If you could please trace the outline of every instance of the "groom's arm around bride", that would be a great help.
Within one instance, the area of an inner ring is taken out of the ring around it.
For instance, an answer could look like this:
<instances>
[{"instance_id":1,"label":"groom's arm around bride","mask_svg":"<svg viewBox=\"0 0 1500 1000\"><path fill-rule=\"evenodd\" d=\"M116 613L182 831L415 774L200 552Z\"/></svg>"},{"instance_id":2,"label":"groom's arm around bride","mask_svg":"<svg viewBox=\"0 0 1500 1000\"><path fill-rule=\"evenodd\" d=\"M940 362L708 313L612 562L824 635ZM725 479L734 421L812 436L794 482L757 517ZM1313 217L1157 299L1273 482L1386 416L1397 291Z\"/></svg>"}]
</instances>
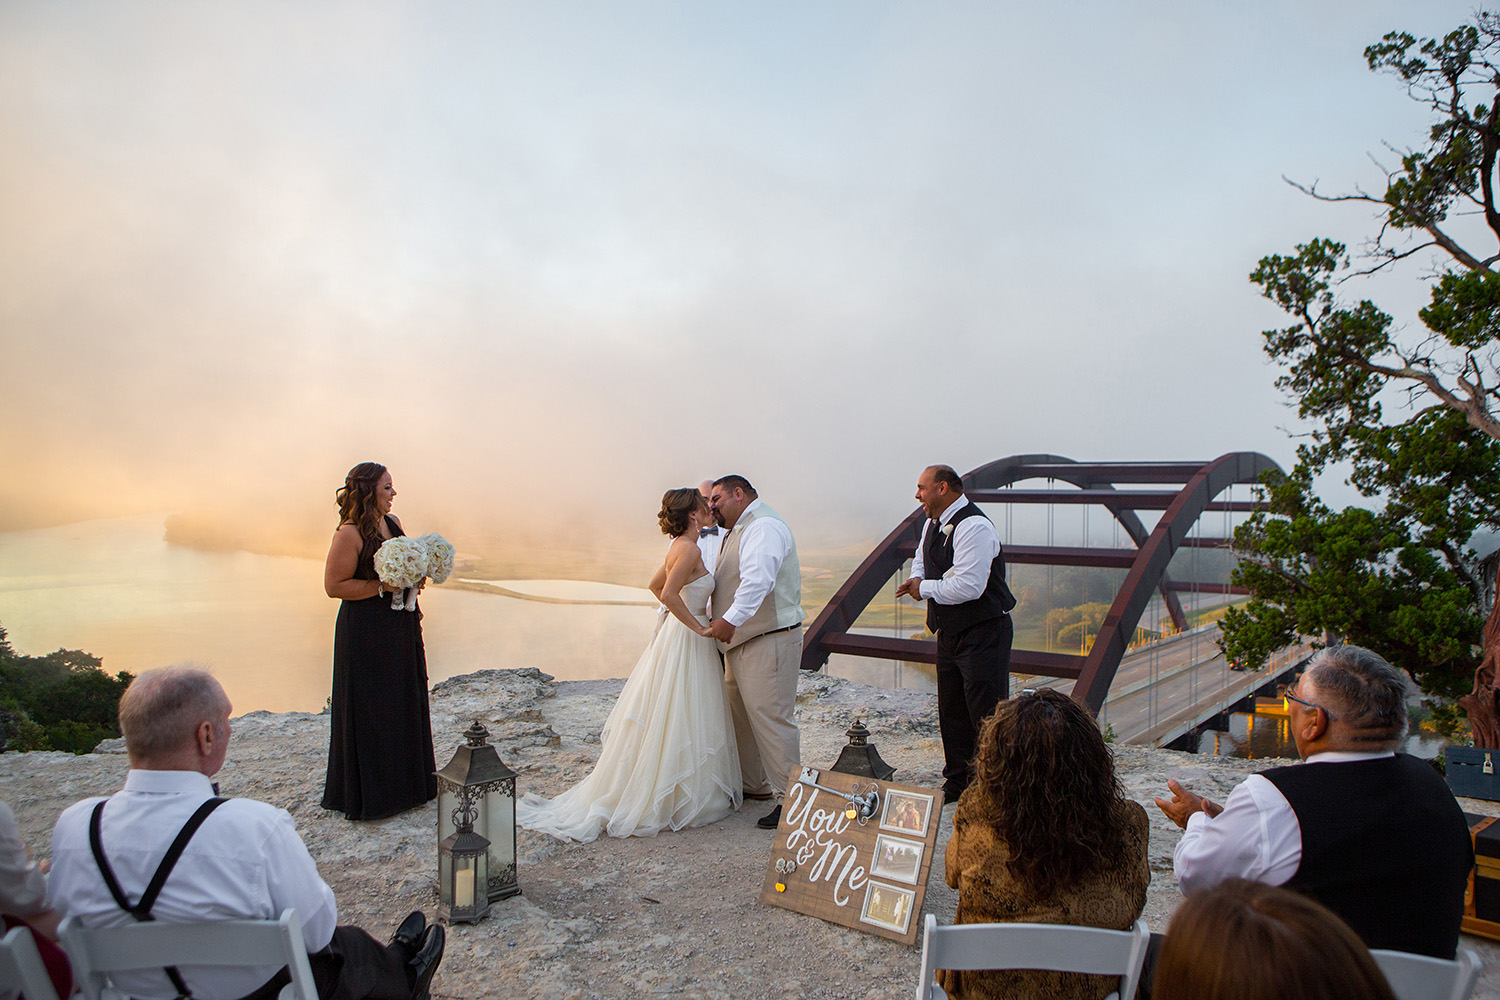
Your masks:
<instances>
[{"instance_id":1,"label":"groom's arm around bride","mask_svg":"<svg viewBox=\"0 0 1500 1000\"><path fill-rule=\"evenodd\" d=\"M795 699L802 644L801 574L793 534L781 516L761 501L751 484L743 476L731 475L714 481L710 502L716 521L728 531L717 558L709 631L724 652L726 693L733 716L746 797L781 799L791 770L800 763L800 736L795 720ZM780 804L759 825L775 827L780 811Z\"/></svg>"}]
</instances>

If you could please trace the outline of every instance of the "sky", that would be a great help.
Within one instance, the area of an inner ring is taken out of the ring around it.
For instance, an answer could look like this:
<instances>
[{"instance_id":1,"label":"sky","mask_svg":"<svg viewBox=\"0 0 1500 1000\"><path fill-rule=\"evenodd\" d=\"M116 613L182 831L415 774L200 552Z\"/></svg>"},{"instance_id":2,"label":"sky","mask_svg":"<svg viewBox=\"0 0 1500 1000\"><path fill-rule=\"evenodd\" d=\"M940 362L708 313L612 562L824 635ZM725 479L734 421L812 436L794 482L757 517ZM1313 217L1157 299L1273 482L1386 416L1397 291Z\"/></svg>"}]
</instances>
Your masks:
<instances>
[{"instance_id":1,"label":"sky","mask_svg":"<svg viewBox=\"0 0 1500 1000\"><path fill-rule=\"evenodd\" d=\"M0 15L0 371L0 530L147 511L184 511L237 526L327 536L344 471L367 458L391 467L408 527L513 538L517 545L582 545L653 534L661 491L733 471L748 476L809 544L846 545L882 535L910 510L917 472L936 461L965 470L1008 454L1045 452L1086 460L1193 460L1246 449L1292 464L1297 423L1277 391L1257 334L1284 321L1245 278L1258 259L1322 234L1356 244L1374 230L1368 207L1314 203L1282 179L1383 191L1377 161L1422 140L1423 113L1393 80L1369 72L1361 51L1390 29L1440 35L1470 17L1469 4L1388 2L850 3L142 2L4 0ZM1424 298L1418 262L1380 286L1380 303L1406 321Z\"/></svg>"}]
</instances>

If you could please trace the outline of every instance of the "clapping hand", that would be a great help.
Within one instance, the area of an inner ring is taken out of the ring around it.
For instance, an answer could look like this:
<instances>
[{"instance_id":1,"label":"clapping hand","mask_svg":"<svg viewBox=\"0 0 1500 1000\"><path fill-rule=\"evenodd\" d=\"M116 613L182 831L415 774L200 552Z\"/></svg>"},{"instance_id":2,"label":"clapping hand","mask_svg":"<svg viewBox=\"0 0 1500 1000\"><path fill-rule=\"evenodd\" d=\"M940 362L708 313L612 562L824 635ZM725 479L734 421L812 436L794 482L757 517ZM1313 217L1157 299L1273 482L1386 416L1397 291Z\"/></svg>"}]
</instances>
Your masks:
<instances>
[{"instance_id":1,"label":"clapping hand","mask_svg":"<svg viewBox=\"0 0 1500 1000\"><path fill-rule=\"evenodd\" d=\"M1174 779L1168 779L1168 787L1173 797L1169 800L1158 797L1154 800L1168 818L1181 828L1185 829L1189 817L1196 812L1203 812L1211 819L1223 811L1222 806L1188 791Z\"/></svg>"},{"instance_id":2,"label":"clapping hand","mask_svg":"<svg viewBox=\"0 0 1500 1000\"><path fill-rule=\"evenodd\" d=\"M912 577L897 587L896 592L896 597L908 596L915 600L923 600L920 594L920 586L923 581L917 577Z\"/></svg>"}]
</instances>

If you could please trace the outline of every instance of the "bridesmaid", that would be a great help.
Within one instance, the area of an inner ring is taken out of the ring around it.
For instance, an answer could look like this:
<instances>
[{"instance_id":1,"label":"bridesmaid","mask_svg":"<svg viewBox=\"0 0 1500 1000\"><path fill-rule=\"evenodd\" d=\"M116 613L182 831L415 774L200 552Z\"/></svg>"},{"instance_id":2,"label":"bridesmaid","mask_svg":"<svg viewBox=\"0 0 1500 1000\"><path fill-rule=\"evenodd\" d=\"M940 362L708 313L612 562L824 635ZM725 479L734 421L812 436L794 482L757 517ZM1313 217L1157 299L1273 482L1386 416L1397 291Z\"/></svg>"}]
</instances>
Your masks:
<instances>
[{"instance_id":1,"label":"bridesmaid","mask_svg":"<svg viewBox=\"0 0 1500 1000\"><path fill-rule=\"evenodd\" d=\"M341 601L335 630L329 758L323 808L341 811L351 820L386 818L423 804L437 795L420 611L391 610L389 594L374 573L374 554L384 540L405 534L398 519L390 513L396 494L390 472L379 463L365 462L351 469L336 496L340 519L326 560L324 585L327 596Z\"/></svg>"}]
</instances>

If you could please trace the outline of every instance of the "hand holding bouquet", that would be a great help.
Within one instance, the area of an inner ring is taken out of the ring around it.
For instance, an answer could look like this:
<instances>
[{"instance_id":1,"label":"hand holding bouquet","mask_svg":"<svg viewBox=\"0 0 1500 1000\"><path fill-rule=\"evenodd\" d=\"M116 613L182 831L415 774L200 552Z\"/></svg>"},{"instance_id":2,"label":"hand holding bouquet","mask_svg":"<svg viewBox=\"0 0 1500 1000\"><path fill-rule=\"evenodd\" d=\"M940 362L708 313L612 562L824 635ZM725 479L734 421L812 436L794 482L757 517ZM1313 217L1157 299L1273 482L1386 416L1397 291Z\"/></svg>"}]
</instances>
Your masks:
<instances>
[{"instance_id":1,"label":"hand holding bouquet","mask_svg":"<svg viewBox=\"0 0 1500 1000\"><path fill-rule=\"evenodd\" d=\"M425 577L439 584L446 581L453 570L455 547L439 534L429 533L419 537L401 536L386 540L377 551L374 560L377 575L383 584L394 591L391 606L393 610L416 610L417 590Z\"/></svg>"},{"instance_id":2,"label":"hand holding bouquet","mask_svg":"<svg viewBox=\"0 0 1500 1000\"><path fill-rule=\"evenodd\" d=\"M391 610L414 610L416 606L416 595L415 590L427 573L428 557L426 547L420 539L407 536L400 536L385 540L374 556L375 571L382 584L393 590ZM408 590L412 590L410 598L405 597Z\"/></svg>"}]
</instances>

